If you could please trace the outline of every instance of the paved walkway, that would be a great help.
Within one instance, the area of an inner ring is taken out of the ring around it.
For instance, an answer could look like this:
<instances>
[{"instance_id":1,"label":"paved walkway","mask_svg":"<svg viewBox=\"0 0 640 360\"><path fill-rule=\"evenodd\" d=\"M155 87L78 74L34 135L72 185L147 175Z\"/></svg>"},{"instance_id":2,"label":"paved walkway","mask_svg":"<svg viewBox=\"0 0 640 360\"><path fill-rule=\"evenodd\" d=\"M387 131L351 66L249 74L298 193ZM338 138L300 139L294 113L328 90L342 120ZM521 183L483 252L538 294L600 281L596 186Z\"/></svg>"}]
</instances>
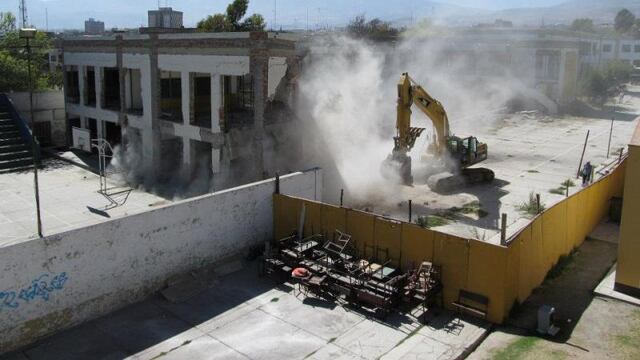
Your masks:
<instances>
[{"instance_id":1,"label":"paved walkway","mask_svg":"<svg viewBox=\"0 0 640 360\"><path fill-rule=\"evenodd\" d=\"M205 291L183 303L173 304L157 295L149 299L39 342L19 353L0 356L0 360L77 359L295 359L455 359L487 333L488 324L481 321L458 319L450 312L442 311L431 317L427 325L421 325L412 317L399 314L392 314L385 323L370 319L358 312L320 299L296 297L293 288L287 284L274 288L270 280L258 277L254 263L242 270L223 277Z\"/></svg>"}]
</instances>

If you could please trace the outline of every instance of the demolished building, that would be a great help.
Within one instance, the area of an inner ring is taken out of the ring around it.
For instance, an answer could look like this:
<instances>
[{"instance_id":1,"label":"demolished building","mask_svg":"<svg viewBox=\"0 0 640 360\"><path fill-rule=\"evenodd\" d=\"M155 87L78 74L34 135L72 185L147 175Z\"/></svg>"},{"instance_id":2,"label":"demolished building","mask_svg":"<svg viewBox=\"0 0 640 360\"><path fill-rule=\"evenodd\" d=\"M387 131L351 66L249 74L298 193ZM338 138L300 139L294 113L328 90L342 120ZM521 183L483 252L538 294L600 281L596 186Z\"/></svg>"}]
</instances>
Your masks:
<instances>
[{"instance_id":1,"label":"demolished building","mask_svg":"<svg viewBox=\"0 0 640 360\"><path fill-rule=\"evenodd\" d=\"M114 147L118 145L137 156L138 160L132 167L144 167L144 182L183 180L187 182L197 174L217 188L261 179L277 170L272 154L277 141L278 121L292 118L281 115L286 106L290 75L287 70L295 68L296 56L295 36L263 32L241 33L149 33L142 34L118 34L109 36L68 38L63 41L65 100L70 140L72 128L89 130L91 139L104 138Z\"/></svg>"}]
</instances>

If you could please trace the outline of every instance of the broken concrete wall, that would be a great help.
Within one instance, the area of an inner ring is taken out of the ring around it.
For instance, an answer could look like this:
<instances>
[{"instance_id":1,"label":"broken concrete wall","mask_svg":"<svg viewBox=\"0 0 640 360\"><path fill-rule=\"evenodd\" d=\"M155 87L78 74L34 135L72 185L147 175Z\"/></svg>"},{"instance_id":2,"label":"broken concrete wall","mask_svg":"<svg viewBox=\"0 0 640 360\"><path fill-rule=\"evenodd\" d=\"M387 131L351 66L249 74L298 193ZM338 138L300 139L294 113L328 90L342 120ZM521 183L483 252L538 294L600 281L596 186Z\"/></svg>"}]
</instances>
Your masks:
<instances>
[{"instance_id":1,"label":"broken concrete wall","mask_svg":"<svg viewBox=\"0 0 640 360\"><path fill-rule=\"evenodd\" d=\"M276 185L271 179L179 202L147 212L5 247L0 250L0 353L8 352L57 331L105 314L125 305L135 302L164 287L168 278L202 267L244 252L250 247L261 244L273 236L273 193ZM281 193L300 197L321 200L322 174L318 168L310 171L281 176Z\"/></svg>"}]
</instances>

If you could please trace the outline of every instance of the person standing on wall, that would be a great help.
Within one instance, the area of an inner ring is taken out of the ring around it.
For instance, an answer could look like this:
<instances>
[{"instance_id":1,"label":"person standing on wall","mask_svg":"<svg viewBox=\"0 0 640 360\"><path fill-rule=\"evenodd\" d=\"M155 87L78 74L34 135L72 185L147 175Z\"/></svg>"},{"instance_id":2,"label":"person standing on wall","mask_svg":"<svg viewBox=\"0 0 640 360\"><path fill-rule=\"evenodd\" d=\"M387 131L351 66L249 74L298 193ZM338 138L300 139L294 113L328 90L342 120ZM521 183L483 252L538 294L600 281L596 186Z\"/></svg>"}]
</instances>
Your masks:
<instances>
[{"instance_id":1,"label":"person standing on wall","mask_svg":"<svg viewBox=\"0 0 640 360\"><path fill-rule=\"evenodd\" d=\"M583 167L581 174L582 180L582 185L583 187L587 185L590 181L591 180L592 166L588 160Z\"/></svg>"}]
</instances>

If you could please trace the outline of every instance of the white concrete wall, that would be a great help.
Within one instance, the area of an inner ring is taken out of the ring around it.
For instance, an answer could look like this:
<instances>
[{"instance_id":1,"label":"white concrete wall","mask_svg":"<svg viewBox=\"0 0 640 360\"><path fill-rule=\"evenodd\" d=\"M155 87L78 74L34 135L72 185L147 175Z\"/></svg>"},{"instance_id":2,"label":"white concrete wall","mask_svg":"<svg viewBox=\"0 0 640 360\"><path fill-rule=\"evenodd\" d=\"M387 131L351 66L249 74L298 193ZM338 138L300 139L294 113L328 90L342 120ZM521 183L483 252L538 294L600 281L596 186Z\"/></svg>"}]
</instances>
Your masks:
<instances>
[{"instance_id":1,"label":"white concrete wall","mask_svg":"<svg viewBox=\"0 0 640 360\"><path fill-rule=\"evenodd\" d=\"M286 74L287 68L286 57L270 57L268 67L268 97L271 101L275 94L276 90L282 79Z\"/></svg>"},{"instance_id":2,"label":"white concrete wall","mask_svg":"<svg viewBox=\"0 0 640 360\"><path fill-rule=\"evenodd\" d=\"M47 91L34 92L33 96L34 116L36 122L43 122L47 121L51 122L51 131L52 143L56 146L62 146L66 145L66 118L64 102L64 94L62 90L51 90ZM24 120L29 121L30 117L29 92L13 92L7 94L12 101L17 110Z\"/></svg>"},{"instance_id":3,"label":"white concrete wall","mask_svg":"<svg viewBox=\"0 0 640 360\"><path fill-rule=\"evenodd\" d=\"M67 65L85 66L104 67L117 67L116 53L93 53L71 52L64 52L64 64ZM98 78L98 73L96 73L96 78Z\"/></svg>"},{"instance_id":4,"label":"white concrete wall","mask_svg":"<svg viewBox=\"0 0 640 360\"><path fill-rule=\"evenodd\" d=\"M0 354L31 342L40 337L109 312L125 305L139 300L164 287L168 278L215 262L241 252L250 246L261 244L273 235L273 207L272 196L275 186L272 179L183 201L147 212L71 231L0 248ZM286 175L281 178L281 192L287 194L321 201L322 177L320 169Z\"/></svg>"},{"instance_id":5,"label":"white concrete wall","mask_svg":"<svg viewBox=\"0 0 640 360\"><path fill-rule=\"evenodd\" d=\"M240 76L249 73L249 56L231 56L209 55L172 55L162 54L158 56L158 67L162 70L166 71L210 73L215 74Z\"/></svg>"}]
</instances>

